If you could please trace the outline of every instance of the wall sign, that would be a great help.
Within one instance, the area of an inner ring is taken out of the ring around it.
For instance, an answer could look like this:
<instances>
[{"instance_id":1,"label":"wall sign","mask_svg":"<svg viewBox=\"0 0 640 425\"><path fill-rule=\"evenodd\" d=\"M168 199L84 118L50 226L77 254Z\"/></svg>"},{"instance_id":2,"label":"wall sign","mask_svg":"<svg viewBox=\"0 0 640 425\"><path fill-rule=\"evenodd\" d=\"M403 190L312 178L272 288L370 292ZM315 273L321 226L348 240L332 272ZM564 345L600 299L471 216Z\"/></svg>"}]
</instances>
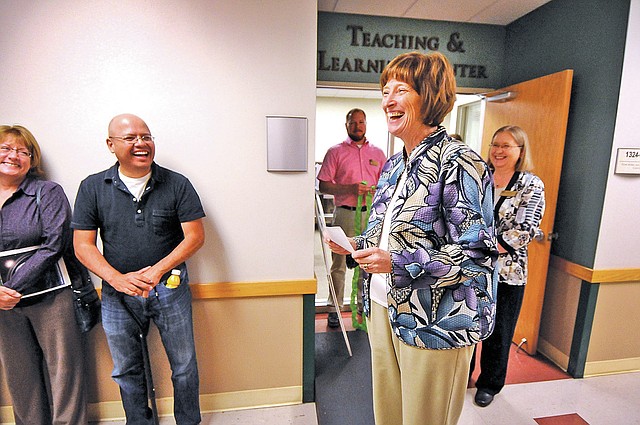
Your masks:
<instances>
[{"instance_id":1,"label":"wall sign","mask_svg":"<svg viewBox=\"0 0 640 425\"><path fill-rule=\"evenodd\" d=\"M444 54L452 63L456 76L457 83L460 87L479 88L501 87L505 39L505 28L501 26L450 22L323 12L318 13L318 40L317 81L372 83L378 83L383 69L393 58L404 52L419 51L426 53L438 51Z\"/></svg>"},{"instance_id":2,"label":"wall sign","mask_svg":"<svg viewBox=\"0 0 640 425\"><path fill-rule=\"evenodd\" d=\"M640 148L617 148L617 155L614 174L627 174L640 175Z\"/></svg>"},{"instance_id":3,"label":"wall sign","mask_svg":"<svg viewBox=\"0 0 640 425\"><path fill-rule=\"evenodd\" d=\"M266 116L267 143L267 171L276 172L307 171L308 155L308 121L306 117L284 116Z\"/></svg>"}]
</instances>

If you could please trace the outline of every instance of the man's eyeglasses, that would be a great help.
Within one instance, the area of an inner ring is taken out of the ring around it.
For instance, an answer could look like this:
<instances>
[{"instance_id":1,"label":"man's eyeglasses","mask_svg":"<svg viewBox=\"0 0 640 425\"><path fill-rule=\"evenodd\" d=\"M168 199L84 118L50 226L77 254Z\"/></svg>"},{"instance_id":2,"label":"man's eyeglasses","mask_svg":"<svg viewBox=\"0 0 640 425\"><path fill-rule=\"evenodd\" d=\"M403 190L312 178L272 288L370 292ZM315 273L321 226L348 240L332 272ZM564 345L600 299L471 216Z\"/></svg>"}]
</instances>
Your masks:
<instances>
[{"instance_id":1,"label":"man's eyeglasses","mask_svg":"<svg viewBox=\"0 0 640 425\"><path fill-rule=\"evenodd\" d=\"M0 146L0 155L7 156L13 151L20 157L23 158L30 158L33 156L32 155L28 150L24 149L15 148L8 146Z\"/></svg>"},{"instance_id":2,"label":"man's eyeglasses","mask_svg":"<svg viewBox=\"0 0 640 425\"><path fill-rule=\"evenodd\" d=\"M501 149L508 150L514 148L521 148L524 146L514 145L508 145L490 144L491 148L496 149Z\"/></svg>"},{"instance_id":3,"label":"man's eyeglasses","mask_svg":"<svg viewBox=\"0 0 640 425\"><path fill-rule=\"evenodd\" d=\"M109 139L115 139L123 141L124 143L133 145L134 144L139 140L146 143L150 143L154 141L154 137L150 135L146 135L138 136L131 135L122 137L114 136L109 136Z\"/></svg>"}]
</instances>

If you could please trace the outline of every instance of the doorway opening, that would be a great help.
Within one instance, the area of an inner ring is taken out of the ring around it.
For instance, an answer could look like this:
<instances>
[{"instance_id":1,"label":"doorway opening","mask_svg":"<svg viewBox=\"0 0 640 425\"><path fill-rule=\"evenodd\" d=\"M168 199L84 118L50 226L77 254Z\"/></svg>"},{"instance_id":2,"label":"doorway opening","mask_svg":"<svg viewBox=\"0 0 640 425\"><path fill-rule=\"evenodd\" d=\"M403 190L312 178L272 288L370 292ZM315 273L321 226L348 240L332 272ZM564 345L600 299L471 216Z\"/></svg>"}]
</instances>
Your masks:
<instances>
[{"instance_id":1,"label":"doorway opening","mask_svg":"<svg viewBox=\"0 0 640 425\"><path fill-rule=\"evenodd\" d=\"M330 147L344 141L347 136L345 126L346 113L353 108L359 108L365 111L367 119L367 129L366 136L370 143L382 149L388 157L402 150L403 142L387 132L386 119L381 107L382 96L377 86L371 85L366 87L318 87L316 107L315 170L317 175L326 152ZM484 97L476 94L458 94L456 102L451 113L446 116L442 124L449 134L458 134L462 140L477 152L481 153L482 135L485 105ZM317 291L315 300L316 312L323 313L327 311L327 300L329 291L327 272L322 251L321 238L316 226L314 257L314 267L317 280ZM326 224L331 226L334 208L333 196L319 193L325 215ZM347 268L345 279L345 287L350 289L353 272ZM349 310L349 301L350 291L345 290L345 308ZM315 190L318 191L318 181L316 180Z\"/></svg>"}]
</instances>

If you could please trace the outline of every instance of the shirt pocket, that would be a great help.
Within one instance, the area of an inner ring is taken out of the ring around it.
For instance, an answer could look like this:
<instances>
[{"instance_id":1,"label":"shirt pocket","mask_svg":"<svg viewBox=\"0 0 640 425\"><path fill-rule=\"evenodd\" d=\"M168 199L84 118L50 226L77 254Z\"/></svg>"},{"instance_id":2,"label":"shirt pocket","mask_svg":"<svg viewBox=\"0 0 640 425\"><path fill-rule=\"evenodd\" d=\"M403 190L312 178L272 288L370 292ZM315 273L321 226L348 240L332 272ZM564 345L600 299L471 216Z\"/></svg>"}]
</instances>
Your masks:
<instances>
[{"instance_id":1,"label":"shirt pocket","mask_svg":"<svg viewBox=\"0 0 640 425\"><path fill-rule=\"evenodd\" d=\"M178 216L176 210L170 209L155 209L152 213L152 220L154 233L158 235L164 235L168 233L173 232L180 228L180 224Z\"/></svg>"}]
</instances>

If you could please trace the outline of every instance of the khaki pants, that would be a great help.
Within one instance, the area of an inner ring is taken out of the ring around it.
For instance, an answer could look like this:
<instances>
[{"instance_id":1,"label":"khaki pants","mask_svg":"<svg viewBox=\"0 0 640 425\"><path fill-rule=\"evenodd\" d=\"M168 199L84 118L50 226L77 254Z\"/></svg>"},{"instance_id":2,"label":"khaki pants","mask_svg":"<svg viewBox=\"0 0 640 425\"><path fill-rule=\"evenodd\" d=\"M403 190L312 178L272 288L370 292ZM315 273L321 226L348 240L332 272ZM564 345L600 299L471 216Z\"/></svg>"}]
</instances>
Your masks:
<instances>
[{"instance_id":1,"label":"khaki pants","mask_svg":"<svg viewBox=\"0 0 640 425\"><path fill-rule=\"evenodd\" d=\"M386 308L372 302L370 319L368 329L371 348L374 416L376 425L457 425L463 407L473 346L455 349L439 350L422 349L406 345L395 336L391 329Z\"/></svg>"}]
</instances>

